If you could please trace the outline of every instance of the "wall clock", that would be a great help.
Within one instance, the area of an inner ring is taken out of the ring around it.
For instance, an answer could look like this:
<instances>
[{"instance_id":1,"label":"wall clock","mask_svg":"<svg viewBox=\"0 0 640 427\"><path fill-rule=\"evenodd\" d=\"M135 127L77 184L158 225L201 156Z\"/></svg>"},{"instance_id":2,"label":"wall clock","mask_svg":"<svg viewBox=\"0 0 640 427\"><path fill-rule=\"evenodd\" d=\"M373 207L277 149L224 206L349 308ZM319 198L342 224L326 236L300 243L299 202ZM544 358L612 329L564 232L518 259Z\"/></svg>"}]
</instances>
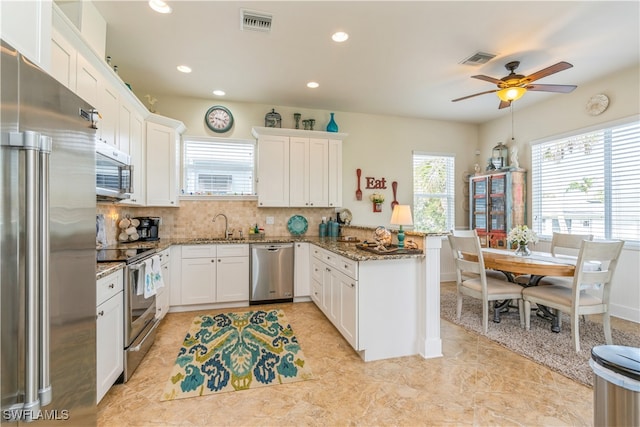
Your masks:
<instances>
[{"instance_id":1,"label":"wall clock","mask_svg":"<svg viewBox=\"0 0 640 427\"><path fill-rule=\"evenodd\" d=\"M217 133L223 133L229 131L233 125L234 120L232 114L229 109L223 106L217 105L208 109L205 115L205 123L207 124L208 128Z\"/></svg>"},{"instance_id":2,"label":"wall clock","mask_svg":"<svg viewBox=\"0 0 640 427\"><path fill-rule=\"evenodd\" d=\"M609 99L606 95L602 94L598 94L591 97L588 101L586 105L586 109L587 113L593 116L599 115L607 109L609 103Z\"/></svg>"}]
</instances>

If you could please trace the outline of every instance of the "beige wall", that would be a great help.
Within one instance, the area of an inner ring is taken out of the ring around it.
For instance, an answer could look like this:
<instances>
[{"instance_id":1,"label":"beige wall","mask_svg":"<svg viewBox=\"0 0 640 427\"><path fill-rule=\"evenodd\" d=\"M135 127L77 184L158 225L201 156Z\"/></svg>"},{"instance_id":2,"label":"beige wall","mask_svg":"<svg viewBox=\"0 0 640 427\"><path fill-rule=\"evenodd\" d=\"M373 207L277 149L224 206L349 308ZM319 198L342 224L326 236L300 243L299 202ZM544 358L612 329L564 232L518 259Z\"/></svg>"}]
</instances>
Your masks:
<instances>
[{"instance_id":1,"label":"beige wall","mask_svg":"<svg viewBox=\"0 0 640 427\"><path fill-rule=\"evenodd\" d=\"M456 156L456 176L460 176L469 164L473 165L475 157L473 153L477 144L477 126L444 121L382 116L335 111L335 119L340 131L348 134L343 145L343 208L347 208L353 213L353 224L373 226L381 225L388 226L391 214L390 204L392 200L391 181L398 181L398 201L403 204L412 204L412 150L439 153L450 153ZM204 122L204 116L208 108L219 103L229 108L234 116L234 128L222 137L240 139L253 139L250 129L254 126L264 126L264 116L274 108L282 117L282 128L294 128L293 113L300 112L303 119L312 118L316 120L315 130L324 130L330 118L329 111L256 104L238 103L207 99L159 97L159 113L182 121L187 128L185 135L196 136L219 136L208 130ZM365 176L387 179L387 188L382 191L386 197L382 213L373 213L368 196L374 191L363 188ZM356 168L362 168L362 181L363 201L355 200ZM466 223L466 214L462 207L462 199L459 199L456 208L456 224ZM462 180L456 190L462 195Z\"/></svg>"}]
</instances>

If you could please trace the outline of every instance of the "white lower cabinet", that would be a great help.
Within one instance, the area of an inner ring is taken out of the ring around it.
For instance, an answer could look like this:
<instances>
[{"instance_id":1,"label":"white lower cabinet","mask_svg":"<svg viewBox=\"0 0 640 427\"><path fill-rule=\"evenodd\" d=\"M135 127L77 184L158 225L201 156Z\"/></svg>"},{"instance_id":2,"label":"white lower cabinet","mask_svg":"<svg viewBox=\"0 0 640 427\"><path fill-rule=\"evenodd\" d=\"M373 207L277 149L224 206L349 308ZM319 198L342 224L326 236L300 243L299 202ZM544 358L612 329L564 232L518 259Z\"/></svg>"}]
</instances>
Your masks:
<instances>
[{"instance_id":1,"label":"white lower cabinet","mask_svg":"<svg viewBox=\"0 0 640 427\"><path fill-rule=\"evenodd\" d=\"M222 302L249 301L249 244L225 244L223 245L188 245L182 246L181 278L180 287L180 305L207 304Z\"/></svg>"},{"instance_id":2,"label":"white lower cabinet","mask_svg":"<svg viewBox=\"0 0 640 427\"><path fill-rule=\"evenodd\" d=\"M124 331L123 270L116 272L97 280L96 317L96 384L97 388L96 403L99 403L104 396L122 373L124 365Z\"/></svg>"},{"instance_id":3,"label":"white lower cabinet","mask_svg":"<svg viewBox=\"0 0 640 427\"><path fill-rule=\"evenodd\" d=\"M311 294L310 257L310 247L309 243L303 242L297 242L294 246L294 301L299 301L303 300L307 301Z\"/></svg>"},{"instance_id":4,"label":"white lower cabinet","mask_svg":"<svg viewBox=\"0 0 640 427\"><path fill-rule=\"evenodd\" d=\"M164 285L162 288L158 289L156 296L156 319L162 319L168 313L170 305L171 283L171 276L170 249L166 249L159 253L162 277Z\"/></svg>"},{"instance_id":5,"label":"white lower cabinet","mask_svg":"<svg viewBox=\"0 0 640 427\"><path fill-rule=\"evenodd\" d=\"M313 245L311 249L311 259L312 299L355 350L359 350L358 343L358 263Z\"/></svg>"},{"instance_id":6,"label":"white lower cabinet","mask_svg":"<svg viewBox=\"0 0 640 427\"><path fill-rule=\"evenodd\" d=\"M249 244L234 244L232 245L219 245L217 251L217 264L216 281L217 285L215 302L222 302L245 301L249 300Z\"/></svg>"},{"instance_id":7,"label":"white lower cabinet","mask_svg":"<svg viewBox=\"0 0 640 427\"><path fill-rule=\"evenodd\" d=\"M420 287L423 266L421 258L383 259L357 262L311 244L311 259L312 299L345 339L358 353L364 361L376 360L418 354L420 317L417 307L416 298L422 291Z\"/></svg>"}]
</instances>

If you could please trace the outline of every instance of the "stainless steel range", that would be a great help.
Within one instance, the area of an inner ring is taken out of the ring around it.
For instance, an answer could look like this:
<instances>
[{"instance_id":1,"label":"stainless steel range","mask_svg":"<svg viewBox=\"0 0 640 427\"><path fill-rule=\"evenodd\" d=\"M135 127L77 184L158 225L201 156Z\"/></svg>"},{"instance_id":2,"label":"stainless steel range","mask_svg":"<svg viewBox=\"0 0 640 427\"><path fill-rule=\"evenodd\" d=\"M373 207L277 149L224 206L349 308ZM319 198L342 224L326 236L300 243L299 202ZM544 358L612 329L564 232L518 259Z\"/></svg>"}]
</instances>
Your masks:
<instances>
[{"instance_id":1,"label":"stainless steel range","mask_svg":"<svg viewBox=\"0 0 640 427\"><path fill-rule=\"evenodd\" d=\"M117 261L126 262L124 291L124 371L122 381L127 382L154 342L156 330L159 323L155 317L156 307L156 298L154 294L145 299L144 293L139 292L139 286L143 286L145 270L145 261L156 254L156 248L136 248L132 249L103 249L97 251L97 262L113 262Z\"/></svg>"}]
</instances>

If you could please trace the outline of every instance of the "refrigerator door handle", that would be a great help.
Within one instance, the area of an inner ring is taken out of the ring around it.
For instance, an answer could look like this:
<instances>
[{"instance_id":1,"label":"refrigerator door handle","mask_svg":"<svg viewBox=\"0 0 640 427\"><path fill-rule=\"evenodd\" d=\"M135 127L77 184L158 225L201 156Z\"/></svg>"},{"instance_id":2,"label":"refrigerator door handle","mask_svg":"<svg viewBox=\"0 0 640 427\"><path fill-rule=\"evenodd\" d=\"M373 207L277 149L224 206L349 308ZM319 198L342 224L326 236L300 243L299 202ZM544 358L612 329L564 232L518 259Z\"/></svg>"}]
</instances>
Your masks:
<instances>
[{"instance_id":1,"label":"refrigerator door handle","mask_svg":"<svg viewBox=\"0 0 640 427\"><path fill-rule=\"evenodd\" d=\"M40 226L38 217L40 185L39 166L40 136L37 132L25 131L23 135L23 148L25 155L25 265L25 298L26 302L25 339L25 381L24 412L26 421L31 421L30 416L38 413L40 409L40 403L38 394L39 380L39 319L40 315L39 310L39 254L39 230Z\"/></svg>"},{"instance_id":2,"label":"refrigerator door handle","mask_svg":"<svg viewBox=\"0 0 640 427\"><path fill-rule=\"evenodd\" d=\"M39 360L39 388L38 392L41 406L47 406L52 401L52 391L50 379L50 328L49 323L50 319L49 302L50 245L49 236L50 205L49 200L50 188L49 173L50 155L52 147L52 138L48 136L40 136L40 152L39 156L40 164L40 172L39 181L40 185L39 198L40 223L39 236L39 259L40 265L39 288L40 325Z\"/></svg>"}]
</instances>

